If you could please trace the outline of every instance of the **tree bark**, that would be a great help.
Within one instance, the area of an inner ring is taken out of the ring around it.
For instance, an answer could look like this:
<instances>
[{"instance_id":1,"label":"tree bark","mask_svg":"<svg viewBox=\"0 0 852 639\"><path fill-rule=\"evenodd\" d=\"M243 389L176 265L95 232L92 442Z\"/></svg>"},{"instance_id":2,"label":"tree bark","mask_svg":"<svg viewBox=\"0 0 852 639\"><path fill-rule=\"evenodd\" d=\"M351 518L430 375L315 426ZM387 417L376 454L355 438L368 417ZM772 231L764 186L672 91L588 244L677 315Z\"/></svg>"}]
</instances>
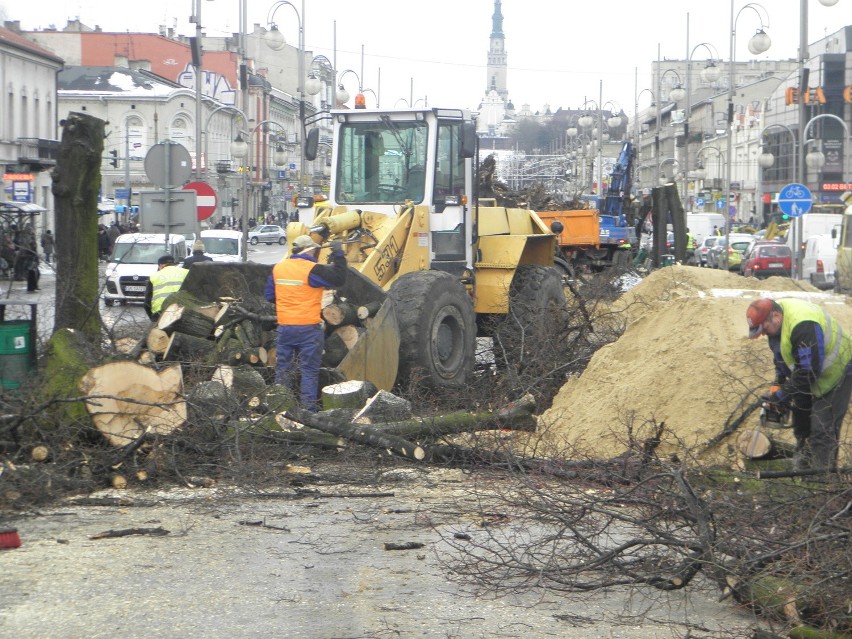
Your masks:
<instances>
[{"instance_id":1,"label":"tree bark","mask_svg":"<svg viewBox=\"0 0 852 639\"><path fill-rule=\"evenodd\" d=\"M56 292L54 314L54 331L67 328L84 333L90 342L99 343L102 323L98 308L99 283L98 276L98 213L97 204L101 181L101 167L104 144L105 122L88 114L71 112L61 123L62 131L58 163L52 174L52 191L55 203L56 269Z\"/></svg>"}]
</instances>

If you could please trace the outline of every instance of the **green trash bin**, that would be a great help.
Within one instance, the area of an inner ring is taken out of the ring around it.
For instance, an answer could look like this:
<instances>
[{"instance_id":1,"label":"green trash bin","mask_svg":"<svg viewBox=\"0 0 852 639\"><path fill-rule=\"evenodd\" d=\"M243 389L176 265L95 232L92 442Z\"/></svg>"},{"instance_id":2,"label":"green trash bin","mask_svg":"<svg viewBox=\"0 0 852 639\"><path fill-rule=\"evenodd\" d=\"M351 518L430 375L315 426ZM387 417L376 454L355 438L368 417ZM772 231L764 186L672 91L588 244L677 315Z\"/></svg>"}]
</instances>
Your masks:
<instances>
[{"instance_id":1,"label":"green trash bin","mask_svg":"<svg viewBox=\"0 0 852 639\"><path fill-rule=\"evenodd\" d=\"M31 343L31 322L26 320L0 321L0 387L7 389L17 389L30 377L32 368Z\"/></svg>"},{"instance_id":2,"label":"green trash bin","mask_svg":"<svg viewBox=\"0 0 852 639\"><path fill-rule=\"evenodd\" d=\"M667 266L671 266L675 264L675 256L671 254L662 254L660 260L660 265L663 267Z\"/></svg>"}]
</instances>

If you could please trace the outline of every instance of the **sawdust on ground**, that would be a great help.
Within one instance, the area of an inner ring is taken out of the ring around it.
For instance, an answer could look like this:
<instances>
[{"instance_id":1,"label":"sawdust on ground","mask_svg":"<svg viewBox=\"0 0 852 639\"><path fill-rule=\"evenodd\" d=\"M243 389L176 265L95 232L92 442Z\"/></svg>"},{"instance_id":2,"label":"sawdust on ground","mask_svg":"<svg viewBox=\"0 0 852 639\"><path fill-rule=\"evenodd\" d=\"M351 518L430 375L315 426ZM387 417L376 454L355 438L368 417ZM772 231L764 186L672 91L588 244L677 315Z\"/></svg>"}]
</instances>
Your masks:
<instances>
[{"instance_id":1,"label":"sawdust on ground","mask_svg":"<svg viewBox=\"0 0 852 639\"><path fill-rule=\"evenodd\" d=\"M687 450L706 459L718 461L734 457L732 436L712 451L704 451L706 442L722 431L728 418L741 414L742 402L751 403L770 384L774 370L765 338L748 340L745 311L749 303L757 297L802 297L822 306L848 330L852 331L852 307L845 296L821 291L803 282L779 277L757 280L717 270L676 265L655 271L622 296L614 306L611 321L620 322L625 329L620 339L597 351L584 373L567 381L540 420L547 442L561 450L581 451L599 458L623 454L631 437L642 440L652 434L654 424L665 423L661 452L684 458ZM842 432L841 459L850 459L850 421L848 417ZM757 412L739 430L758 427ZM789 429L772 434L772 438L791 439Z\"/></svg>"}]
</instances>

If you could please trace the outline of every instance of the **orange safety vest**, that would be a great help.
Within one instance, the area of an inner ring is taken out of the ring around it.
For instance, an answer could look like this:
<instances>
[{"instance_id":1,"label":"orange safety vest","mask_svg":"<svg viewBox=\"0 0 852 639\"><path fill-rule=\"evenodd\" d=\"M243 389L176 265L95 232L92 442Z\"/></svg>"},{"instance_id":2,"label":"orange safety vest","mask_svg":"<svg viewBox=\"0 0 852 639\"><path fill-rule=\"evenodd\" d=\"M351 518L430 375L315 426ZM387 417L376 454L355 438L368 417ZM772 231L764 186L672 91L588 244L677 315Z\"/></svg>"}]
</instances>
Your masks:
<instances>
[{"instance_id":1,"label":"orange safety vest","mask_svg":"<svg viewBox=\"0 0 852 639\"><path fill-rule=\"evenodd\" d=\"M321 303L324 289L309 286L308 281L310 272L316 263L310 260L295 258L287 258L274 265L272 273L275 287L275 298L277 321L278 325L312 325L320 323Z\"/></svg>"}]
</instances>

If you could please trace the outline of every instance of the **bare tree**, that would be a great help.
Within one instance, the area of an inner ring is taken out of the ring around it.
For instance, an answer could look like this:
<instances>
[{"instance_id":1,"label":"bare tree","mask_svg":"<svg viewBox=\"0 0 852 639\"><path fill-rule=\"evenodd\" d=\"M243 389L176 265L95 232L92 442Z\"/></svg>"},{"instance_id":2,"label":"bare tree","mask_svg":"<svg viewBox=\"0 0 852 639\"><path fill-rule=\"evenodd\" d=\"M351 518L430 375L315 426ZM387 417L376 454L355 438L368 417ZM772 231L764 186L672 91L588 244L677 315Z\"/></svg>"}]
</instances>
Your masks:
<instances>
[{"instance_id":1,"label":"bare tree","mask_svg":"<svg viewBox=\"0 0 852 639\"><path fill-rule=\"evenodd\" d=\"M56 259L57 273L54 330L69 328L82 332L94 343L99 340L102 326L97 303L98 297L97 202L101 179L100 169L105 127L104 121L86 114L72 112L61 123L63 129L57 165L52 174L56 213Z\"/></svg>"}]
</instances>

